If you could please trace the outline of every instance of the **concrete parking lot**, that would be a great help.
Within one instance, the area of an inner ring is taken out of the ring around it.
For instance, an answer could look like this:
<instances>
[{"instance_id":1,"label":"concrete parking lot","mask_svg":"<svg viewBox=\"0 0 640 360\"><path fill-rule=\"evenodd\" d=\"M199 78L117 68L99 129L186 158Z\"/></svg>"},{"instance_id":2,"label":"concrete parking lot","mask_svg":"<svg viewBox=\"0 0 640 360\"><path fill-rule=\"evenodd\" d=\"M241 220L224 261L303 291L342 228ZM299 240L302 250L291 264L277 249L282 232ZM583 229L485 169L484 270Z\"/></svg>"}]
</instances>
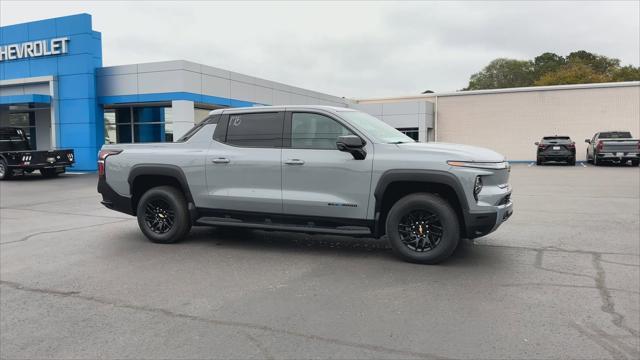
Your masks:
<instances>
[{"instance_id":1,"label":"concrete parking lot","mask_svg":"<svg viewBox=\"0 0 640 360\"><path fill-rule=\"evenodd\" d=\"M95 174L68 174L50 181L34 176L0 183L0 358L323 358L530 359L534 358L631 359L640 358L640 170L631 167L543 166L516 165L511 170L515 215L495 233L461 247L448 262L438 266L423 266L405 263L395 258L383 240L357 239L272 232L194 228L189 238L180 244L160 245L149 243L140 232L134 218L104 209L99 203Z\"/></svg>"}]
</instances>

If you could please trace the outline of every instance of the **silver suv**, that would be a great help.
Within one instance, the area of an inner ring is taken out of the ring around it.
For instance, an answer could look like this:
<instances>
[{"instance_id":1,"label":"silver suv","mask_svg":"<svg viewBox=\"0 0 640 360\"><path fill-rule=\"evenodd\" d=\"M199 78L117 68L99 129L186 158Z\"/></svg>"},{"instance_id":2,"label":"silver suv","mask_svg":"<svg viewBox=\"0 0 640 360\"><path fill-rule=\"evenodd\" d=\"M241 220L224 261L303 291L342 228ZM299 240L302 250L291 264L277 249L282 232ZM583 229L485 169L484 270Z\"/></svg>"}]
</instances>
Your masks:
<instances>
[{"instance_id":1,"label":"silver suv","mask_svg":"<svg viewBox=\"0 0 640 360\"><path fill-rule=\"evenodd\" d=\"M508 182L510 167L501 154L483 148L443 143L418 143L376 118L352 109L321 106L267 106L265 107L217 109L175 143L120 144L103 146L98 158L99 172L98 190L106 207L136 216L141 230L154 243L173 243L185 237L193 224L369 237L380 237L386 234L394 251L407 261L430 264L440 262L453 252L461 238L475 238L492 232L512 214L511 188Z\"/></svg>"}]
</instances>

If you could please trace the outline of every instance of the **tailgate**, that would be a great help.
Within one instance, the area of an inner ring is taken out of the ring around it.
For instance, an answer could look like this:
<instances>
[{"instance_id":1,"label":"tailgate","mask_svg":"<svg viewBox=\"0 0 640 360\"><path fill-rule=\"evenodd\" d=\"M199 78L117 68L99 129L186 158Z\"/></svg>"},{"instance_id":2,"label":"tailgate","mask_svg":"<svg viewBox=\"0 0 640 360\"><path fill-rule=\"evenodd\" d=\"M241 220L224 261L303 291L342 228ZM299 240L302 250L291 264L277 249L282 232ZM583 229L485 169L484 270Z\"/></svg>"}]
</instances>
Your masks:
<instances>
[{"instance_id":1,"label":"tailgate","mask_svg":"<svg viewBox=\"0 0 640 360\"><path fill-rule=\"evenodd\" d=\"M35 151L31 152L31 159L30 163L33 165L40 164L45 164L53 166L60 165L70 165L75 162L74 151L70 149L64 149L62 150L57 150Z\"/></svg>"},{"instance_id":2,"label":"tailgate","mask_svg":"<svg viewBox=\"0 0 640 360\"><path fill-rule=\"evenodd\" d=\"M569 148L567 144L544 144L544 148L542 149L541 154L545 156L568 156L572 155L572 151Z\"/></svg>"},{"instance_id":3,"label":"tailgate","mask_svg":"<svg viewBox=\"0 0 640 360\"><path fill-rule=\"evenodd\" d=\"M631 152L638 152L638 140L623 139L615 140L603 140L603 148L599 152L624 152L622 153Z\"/></svg>"}]
</instances>

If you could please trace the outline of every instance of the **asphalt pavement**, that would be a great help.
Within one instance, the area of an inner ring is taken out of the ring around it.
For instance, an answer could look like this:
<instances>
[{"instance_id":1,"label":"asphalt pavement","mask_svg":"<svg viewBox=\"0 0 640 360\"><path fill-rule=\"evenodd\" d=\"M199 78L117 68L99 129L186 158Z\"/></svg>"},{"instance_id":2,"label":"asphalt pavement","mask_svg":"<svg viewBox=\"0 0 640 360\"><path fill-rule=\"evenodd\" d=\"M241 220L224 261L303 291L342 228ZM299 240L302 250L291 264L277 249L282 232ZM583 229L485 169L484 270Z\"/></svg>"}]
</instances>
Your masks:
<instances>
[{"instance_id":1,"label":"asphalt pavement","mask_svg":"<svg viewBox=\"0 0 640 360\"><path fill-rule=\"evenodd\" d=\"M197 227L183 243L168 245L151 244L141 233L134 218L101 207L96 189L96 174L66 174L56 179L43 179L36 175L0 182L0 357L5 359L62 358L171 358L278 359L282 358L471 359L639 359L640 351L640 171L637 167L547 166L516 164L512 170L514 215L494 233L461 246L450 260L434 267L405 263L395 257L384 240Z\"/></svg>"}]
</instances>

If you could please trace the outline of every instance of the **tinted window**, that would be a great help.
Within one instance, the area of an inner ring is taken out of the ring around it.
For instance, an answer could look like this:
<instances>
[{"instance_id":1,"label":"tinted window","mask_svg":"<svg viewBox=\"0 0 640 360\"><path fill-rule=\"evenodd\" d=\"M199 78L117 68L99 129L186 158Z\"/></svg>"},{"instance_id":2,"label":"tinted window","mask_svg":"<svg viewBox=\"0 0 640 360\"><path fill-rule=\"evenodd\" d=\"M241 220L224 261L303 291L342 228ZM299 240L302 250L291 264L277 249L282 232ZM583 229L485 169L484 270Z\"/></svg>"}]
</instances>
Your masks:
<instances>
[{"instance_id":1,"label":"tinted window","mask_svg":"<svg viewBox=\"0 0 640 360\"><path fill-rule=\"evenodd\" d=\"M293 113L291 124L291 148L321 149L337 149L336 144L337 138L340 136L353 134L349 130L339 123L332 119L323 115L311 113Z\"/></svg>"},{"instance_id":2,"label":"tinted window","mask_svg":"<svg viewBox=\"0 0 640 360\"><path fill-rule=\"evenodd\" d=\"M558 144L565 144L572 143L572 142L568 136L558 136L554 137L545 137L542 139L542 143L545 144L551 144L549 143Z\"/></svg>"},{"instance_id":3,"label":"tinted window","mask_svg":"<svg viewBox=\"0 0 640 360\"><path fill-rule=\"evenodd\" d=\"M277 113L263 113L231 114L229 116L226 143L237 146L274 148L275 147L282 147L283 115L282 111Z\"/></svg>"},{"instance_id":4,"label":"tinted window","mask_svg":"<svg viewBox=\"0 0 640 360\"><path fill-rule=\"evenodd\" d=\"M632 138L631 133L629 132L602 132L604 133L600 133L599 138L602 139L619 139Z\"/></svg>"}]
</instances>

